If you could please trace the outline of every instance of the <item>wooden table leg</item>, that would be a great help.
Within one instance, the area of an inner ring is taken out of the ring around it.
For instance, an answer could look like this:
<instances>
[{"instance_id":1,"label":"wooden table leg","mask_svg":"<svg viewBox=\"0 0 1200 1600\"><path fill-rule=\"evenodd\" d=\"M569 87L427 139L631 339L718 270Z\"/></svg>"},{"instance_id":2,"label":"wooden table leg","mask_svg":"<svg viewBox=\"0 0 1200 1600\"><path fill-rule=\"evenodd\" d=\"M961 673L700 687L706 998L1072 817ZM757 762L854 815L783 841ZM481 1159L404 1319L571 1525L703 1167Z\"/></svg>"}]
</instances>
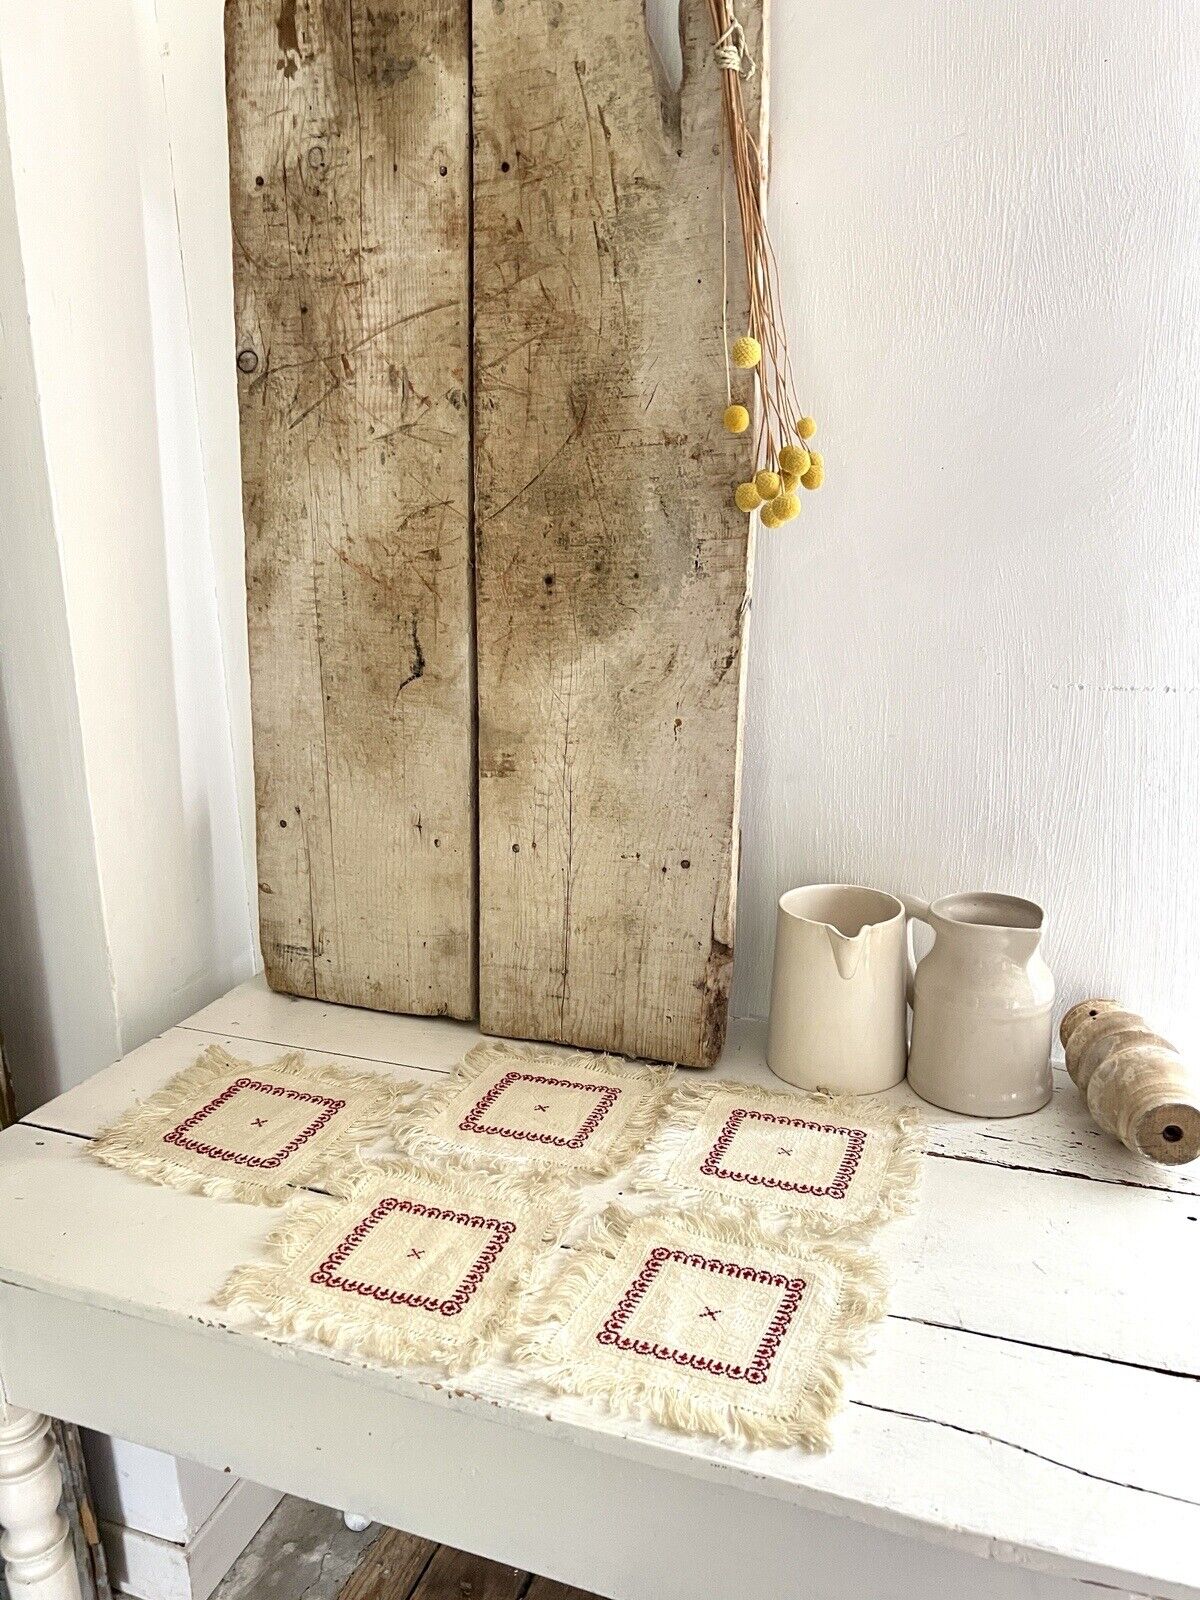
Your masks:
<instances>
[{"instance_id":1,"label":"wooden table leg","mask_svg":"<svg viewBox=\"0 0 1200 1600\"><path fill-rule=\"evenodd\" d=\"M54 1450L50 1420L43 1415L11 1407L0 1401L0 1551L11 1600L82 1600L68 1523L61 1513L62 1481Z\"/></svg>"}]
</instances>

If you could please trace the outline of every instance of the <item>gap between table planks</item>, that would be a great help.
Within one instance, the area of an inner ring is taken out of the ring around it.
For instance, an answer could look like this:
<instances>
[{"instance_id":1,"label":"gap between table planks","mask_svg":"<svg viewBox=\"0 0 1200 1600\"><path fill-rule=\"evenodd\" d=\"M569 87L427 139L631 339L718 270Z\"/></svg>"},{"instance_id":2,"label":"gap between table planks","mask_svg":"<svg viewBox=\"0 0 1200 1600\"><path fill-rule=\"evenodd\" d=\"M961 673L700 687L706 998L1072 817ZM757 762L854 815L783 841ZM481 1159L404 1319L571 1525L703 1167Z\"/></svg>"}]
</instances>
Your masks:
<instances>
[{"instance_id":1,"label":"gap between table planks","mask_svg":"<svg viewBox=\"0 0 1200 1600\"><path fill-rule=\"evenodd\" d=\"M997 1506L1018 1495L1024 1527L1053 1550L1056 1523L1087 1500L1100 1548L1129 1515L1132 1500L1143 1528L1173 1508L1156 1534L1164 1550L1180 1536L1173 1514L1194 1518L1200 1487L1182 1445L1200 1426L1200 1391L1173 1373L1196 1374L1194 1340L1176 1305L1180 1253L1194 1248L1196 1203L1185 1191L1127 1186L1120 1174L1146 1170L1118 1147L1110 1179L1002 1166L952 1148L959 1136L985 1152L987 1125L932 1114L949 1158L930 1156L922 1211L911 1228L888 1232L888 1252L900 1265L888 1321L871 1364L851 1379L851 1431L816 1478L834 1480L845 1496L918 1512L930 1485L909 1494L873 1480L867 1463L881 1448L938 1462L936 1492L960 1525L988 1532ZM196 1022L225 1027L221 1040L256 1062L269 1061L282 1045L321 1053L334 1025L341 1042L385 1070L415 1059L438 1063L416 1076L440 1077L476 1035L470 1028L354 1013L281 998L250 983L37 1115L84 1136L191 1060L206 1036ZM224 1265L251 1258L271 1218L239 1206L234 1232L216 1243ZM727 1056L740 1077L762 1072L753 1027L735 1031ZM471 1386L513 1408L529 1408L518 1378L502 1370ZM1046 1150L1054 1120L1046 1113L1043 1139L1030 1158L1083 1161L1066 1116L1062 1151ZM131 1191L102 1182L103 1206L115 1228ZM813 1480L814 1468L785 1454L774 1468L797 1483ZM1177 1421L1167 1441L1145 1419L1166 1414ZM669 1447L699 1456L713 1454L695 1441L672 1439ZM902 1444L870 1437L880 1427L901 1430ZM1125 1282L1109 1280L1110 1259L1126 1262ZM161 1302L163 1287L146 1284L137 1293ZM589 1418L587 1427L620 1433L626 1428ZM91 1192L105 1174L95 1167L83 1185ZM204 1315L200 1293L183 1315ZM1066 1113L1074 1105L1070 1088L1057 1098ZM1175 1171L1164 1175L1171 1186L1187 1180ZM274 1042L246 1037L251 1026Z\"/></svg>"}]
</instances>

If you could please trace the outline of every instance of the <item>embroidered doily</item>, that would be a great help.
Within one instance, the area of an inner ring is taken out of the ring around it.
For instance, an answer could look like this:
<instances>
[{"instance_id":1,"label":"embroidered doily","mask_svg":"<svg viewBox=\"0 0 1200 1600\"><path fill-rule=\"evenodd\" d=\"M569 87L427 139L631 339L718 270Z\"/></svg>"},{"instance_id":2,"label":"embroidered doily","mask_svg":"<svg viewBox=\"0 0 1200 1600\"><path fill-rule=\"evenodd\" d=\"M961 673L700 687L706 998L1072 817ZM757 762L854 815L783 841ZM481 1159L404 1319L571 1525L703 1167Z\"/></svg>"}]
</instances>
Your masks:
<instances>
[{"instance_id":1,"label":"embroidered doily","mask_svg":"<svg viewBox=\"0 0 1200 1600\"><path fill-rule=\"evenodd\" d=\"M726 1211L749 1211L762 1220L800 1225L803 1234L857 1236L912 1206L920 1181L923 1149L920 1118L912 1112L879 1105L864 1097L809 1096L722 1083L686 1086L673 1092L662 1130L636 1161L629 1186L636 1190L678 1194L681 1199Z\"/></svg>"},{"instance_id":2,"label":"embroidered doily","mask_svg":"<svg viewBox=\"0 0 1200 1600\"><path fill-rule=\"evenodd\" d=\"M524 1299L519 1309L522 1330L513 1353L529 1373L557 1392L599 1398L616 1411L643 1416L679 1430L741 1439L756 1446L797 1444L815 1450L829 1446L829 1423L840 1404L845 1367L863 1357L865 1329L883 1314L884 1286L874 1259L850 1245L828 1241L800 1242L785 1252L748 1220L630 1214L613 1208L597 1221L589 1238L563 1270Z\"/></svg>"},{"instance_id":3,"label":"embroidered doily","mask_svg":"<svg viewBox=\"0 0 1200 1600\"><path fill-rule=\"evenodd\" d=\"M254 1312L274 1333L311 1339L393 1365L411 1363L456 1372L483 1358L509 1326L511 1305L538 1255L553 1250L572 1217L570 1193L548 1178L533 1190L517 1178L482 1172L437 1173L398 1163L360 1164L339 1196L298 1195L287 1207L281 1226L266 1243L271 1263L237 1267L220 1293L217 1303Z\"/></svg>"},{"instance_id":4,"label":"embroidered doily","mask_svg":"<svg viewBox=\"0 0 1200 1600\"><path fill-rule=\"evenodd\" d=\"M669 1091L671 1068L633 1065L610 1057L488 1042L473 1049L445 1085L426 1093L395 1123L396 1142L403 1151L430 1162L449 1161L504 1170L515 1164L593 1178L613 1173L641 1148L660 1120Z\"/></svg>"},{"instance_id":5,"label":"embroidered doily","mask_svg":"<svg viewBox=\"0 0 1200 1600\"><path fill-rule=\"evenodd\" d=\"M89 1149L96 1159L149 1180L225 1199L279 1203L295 1188L324 1180L359 1146L383 1137L417 1087L380 1074L347 1072L333 1065L311 1064L295 1052L261 1068L236 1059L212 1045L192 1065L98 1136Z\"/></svg>"}]
</instances>

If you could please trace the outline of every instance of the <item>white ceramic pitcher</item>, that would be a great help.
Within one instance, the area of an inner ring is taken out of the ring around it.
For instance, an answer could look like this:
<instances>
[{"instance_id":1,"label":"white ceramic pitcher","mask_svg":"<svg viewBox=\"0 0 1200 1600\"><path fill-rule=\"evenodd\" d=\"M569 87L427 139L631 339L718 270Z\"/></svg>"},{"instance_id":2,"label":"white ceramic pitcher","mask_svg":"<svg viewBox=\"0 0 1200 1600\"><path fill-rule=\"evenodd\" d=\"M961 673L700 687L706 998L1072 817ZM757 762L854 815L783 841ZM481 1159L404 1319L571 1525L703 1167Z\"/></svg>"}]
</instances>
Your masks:
<instances>
[{"instance_id":1,"label":"white ceramic pitcher","mask_svg":"<svg viewBox=\"0 0 1200 1600\"><path fill-rule=\"evenodd\" d=\"M905 1075L907 952L905 905L896 896L859 885L810 885L788 891L779 900L767 1052L769 1067L779 1077L801 1088L853 1094L878 1092L899 1083Z\"/></svg>"},{"instance_id":2,"label":"white ceramic pitcher","mask_svg":"<svg viewBox=\"0 0 1200 1600\"><path fill-rule=\"evenodd\" d=\"M1050 1055L1054 980L1039 950L1045 914L1031 901L995 893L968 893L945 897L930 905L904 896L909 915L927 923L936 936L932 948L916 967L911 989L913 1022L908 1074L912 1089L925 1100L948 1110L980 1116L1010 1116L1031 1113L1047 1103L1052 1093Z\"/></svg>"}]
</instances>

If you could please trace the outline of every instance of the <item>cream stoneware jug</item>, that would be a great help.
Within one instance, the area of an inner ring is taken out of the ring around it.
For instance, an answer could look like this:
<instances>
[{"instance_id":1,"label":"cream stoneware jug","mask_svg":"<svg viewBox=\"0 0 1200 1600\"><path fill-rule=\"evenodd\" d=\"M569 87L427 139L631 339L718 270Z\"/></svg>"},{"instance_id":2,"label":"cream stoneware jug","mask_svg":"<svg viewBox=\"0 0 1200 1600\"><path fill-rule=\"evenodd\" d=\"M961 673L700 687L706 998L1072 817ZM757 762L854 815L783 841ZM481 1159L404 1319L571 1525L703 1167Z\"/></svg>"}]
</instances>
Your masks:
<instances>
[{"instance_id":1,"label":"cream stoneware jug","mask_svg":"<svg viewBox=\"0 0 1200 1600\"><path fill-rule=\"evenodd\" d=\"M1040 952L1044 913L1034 902L1002 894L970 893L946 897L931 904L903 897L910 916L926 923L935 932L933 947L916 966L909 992L914 1015L907 1076L914 1091L928 1102L948 1110L979 1116L1016 1116L1036 1111L1050 1100L1052 1091L1050 1057L1054 979Z\"/></svg>"},{"instance_id":2,"label":"cream stoneware jug","mask_svg":"<svg viewBox=\"0 0 1200 1600\"><path fill-rule=\"evenodd\" d=\"M893 895L866 887L834 884L799 887L782 895L778 911L767 1052L769 1068L776 1076L801 1088L851 1094L879 1092L900 1082L905 1074L907 1021L906 998L908 947L904 904Z\"/></svg>"}]
</instances>

